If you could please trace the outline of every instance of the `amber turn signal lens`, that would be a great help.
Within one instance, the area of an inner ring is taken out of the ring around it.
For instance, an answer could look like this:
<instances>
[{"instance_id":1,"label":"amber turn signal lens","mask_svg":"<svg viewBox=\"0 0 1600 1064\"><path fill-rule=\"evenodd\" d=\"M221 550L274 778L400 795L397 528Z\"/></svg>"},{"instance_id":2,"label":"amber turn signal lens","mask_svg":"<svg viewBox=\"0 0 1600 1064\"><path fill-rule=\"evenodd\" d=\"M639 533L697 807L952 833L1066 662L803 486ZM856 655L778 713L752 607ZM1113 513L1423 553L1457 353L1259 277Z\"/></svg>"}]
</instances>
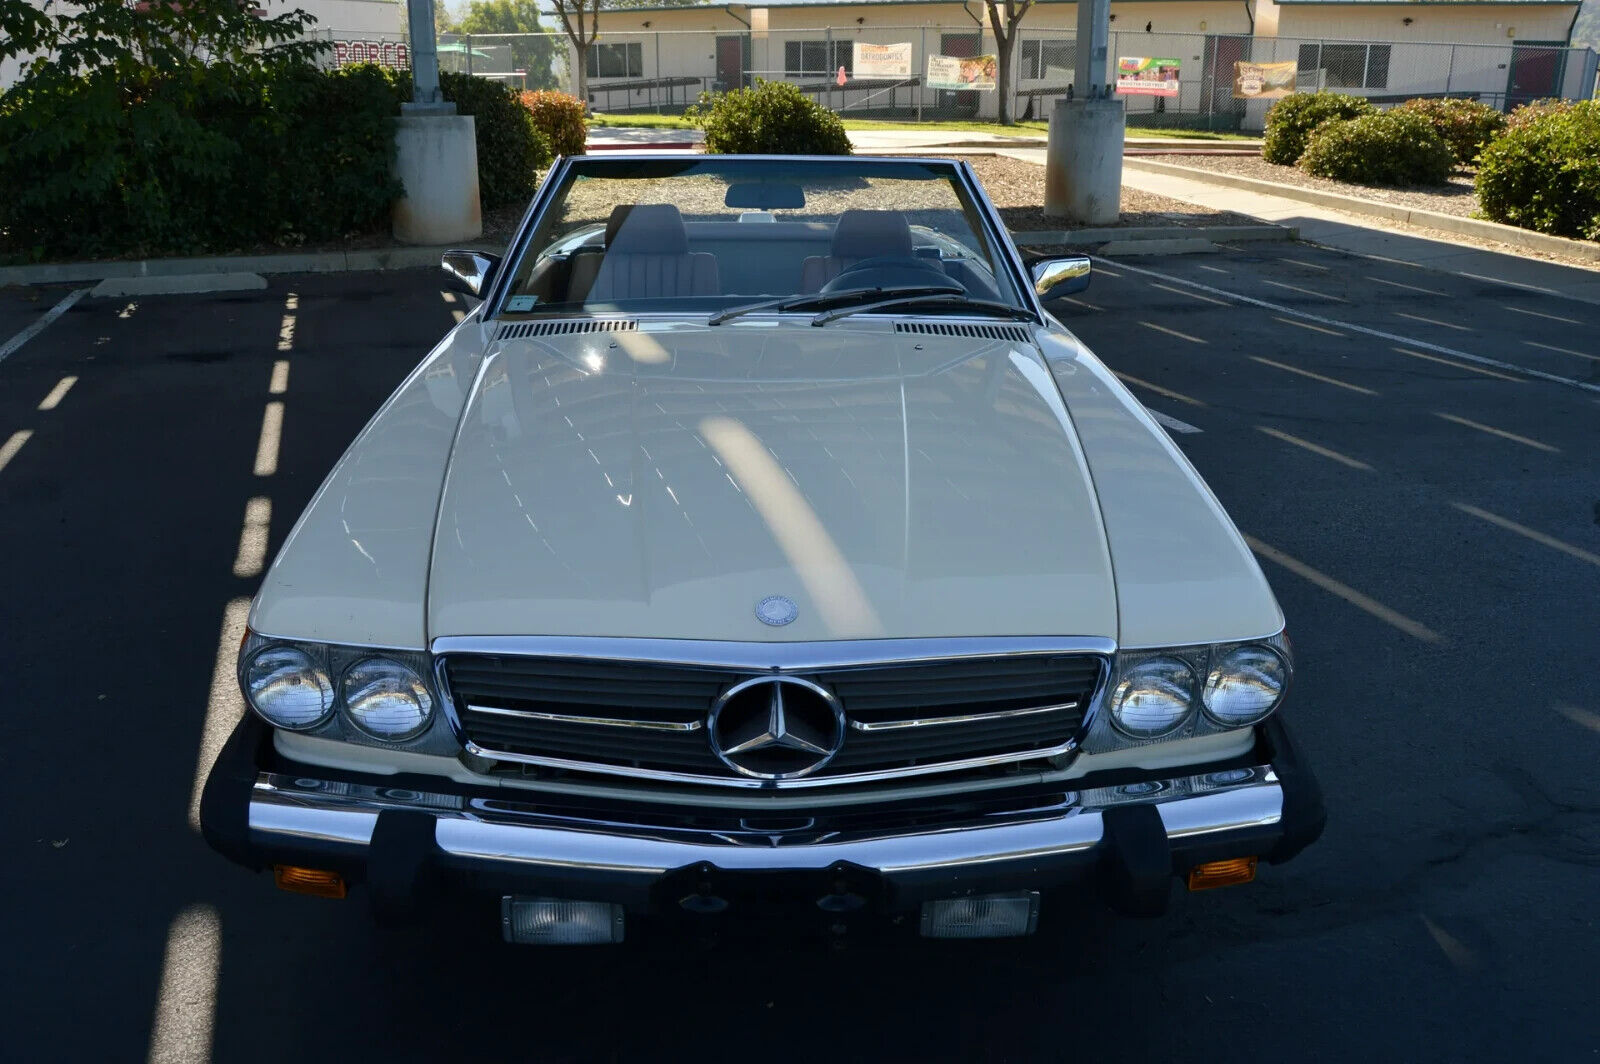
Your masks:
<instances>
[{"instance_id":1,"label":"amber turn signal lens","mask_svg":"<svg viewBox=\"0 0 1600 1064\"><path fill-rule=\"evenodd\" d=\"M273 870L276 887L288 891L322 897L342 899L347 896L347 886L341 875L335 872L284 865L275 865Z\"/></svg>"},{"instance_id":2,"label":"amber turn signal lens","mask_svg":"<svg viewBox=\"0 0 1600 1064\"><path fill-rule=\"evenodd\" d=\"M1191 892L1251 882L1255 877L1258 858L1251 856L1205 863L1197 866L1188 872L1187 885Z\"/></svg>"}]
</instances>

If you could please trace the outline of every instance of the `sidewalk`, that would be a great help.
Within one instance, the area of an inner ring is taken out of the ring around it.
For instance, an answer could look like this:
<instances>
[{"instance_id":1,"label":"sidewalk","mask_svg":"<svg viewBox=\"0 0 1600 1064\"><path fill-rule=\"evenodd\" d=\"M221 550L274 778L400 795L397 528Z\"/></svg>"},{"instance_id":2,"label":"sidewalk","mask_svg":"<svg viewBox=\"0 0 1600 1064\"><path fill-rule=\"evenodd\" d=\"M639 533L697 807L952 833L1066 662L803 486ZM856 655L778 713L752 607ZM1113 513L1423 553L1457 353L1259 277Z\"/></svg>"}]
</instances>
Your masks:
<instances>
[{"instance_id":1,"label":"sidewalk","mask_svg":"<svg viewBox=\"0 0 1600 1064\"><path fill-rule=\"evenodd\" d=\"M1600 271L1520 255L1464 245L1442 233L1438 238L1390 228L1383 221L1263 193L1222 187L1174 175L1124 169L1123 186L1297 228L1303 240L1339 250L1396 261L1473 278L1508 283L1585 302L1600 303ZM1020 158L1023 153L1005 153Z\"/></svg>"},{"instance_id":2,"label":"sidewalk","mask_svg":"<svg viewBox=\"0 0 1600 1064\"><path fill-rule=\"evenodd\" d=\"M984 151L1037 151L1043 153L1047 137L1042 134L1005 134L974 131L931 129L884 129L880 130L849 130L848 135L854 149L868 153L941 154L951 150ZM702 142L703 134L698 130L667 127L592 127L586 143L591 151L627 151L691 150ZM1211 141L1188 138L1165 138L1158 136L1129 136L1124 147L1131 153L1150 152L1173 153L1198 152L1254 152L1260 150L1257 143L1246 141Z\"/></svg>"}]
</instances>

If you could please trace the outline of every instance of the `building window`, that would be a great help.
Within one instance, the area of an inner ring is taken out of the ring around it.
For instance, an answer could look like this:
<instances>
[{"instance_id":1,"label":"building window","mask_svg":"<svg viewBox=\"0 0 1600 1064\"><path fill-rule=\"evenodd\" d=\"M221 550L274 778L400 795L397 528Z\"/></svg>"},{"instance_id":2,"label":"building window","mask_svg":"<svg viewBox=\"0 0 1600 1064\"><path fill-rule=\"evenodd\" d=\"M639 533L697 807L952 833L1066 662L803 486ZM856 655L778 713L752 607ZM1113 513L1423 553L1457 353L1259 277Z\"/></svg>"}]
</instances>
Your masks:
<instances>
[{"instance_id":1,"label":"building window","mask_svg":"<svg viewBox=\"0 0 1600 1064\"><path fill-rule=\"evenodd\" d=\"M1064 79L1071 80L1074 75L1076 60L1076 40L1026 39L1020 42L1020 58L1019 77L1024 80Z\"/></svg>"},{"instance_id":2,"label":"building window","mask_svg":"<svg viewBox=\"0 0 1600 1064\"><path fill-rule=\"evenodd\" d=\"M1320 69L1326 72L1324 85L1328 88L1356 88L1379 89L1387 88L1391 46L1386 44L1302 44L1299 49L1298 65L1301 75Z\"/></svg>"},{"instance_id":3,"label":"building window","mask_svg":"<svg viewBox=\"0 0 1600 1064\"><path fill-rule=\"evenodd\" d=\"M589 77L643 77L642 43L605 43L591 45L587 57L587 73Z\"/></svg>"},{"instance_id":4,"label":"building window","mask_svg":"<svg viewBox=\"0 0 1600 1064\"><path fill-rule=\"evenodd\" d=\"M839 67L843 67L848 77L853 71L853 41L841 41L811 40L807 41L786 41L784 48L784 71L787 76L821 75L834 73Z\"/></svg>"}]
</instances>

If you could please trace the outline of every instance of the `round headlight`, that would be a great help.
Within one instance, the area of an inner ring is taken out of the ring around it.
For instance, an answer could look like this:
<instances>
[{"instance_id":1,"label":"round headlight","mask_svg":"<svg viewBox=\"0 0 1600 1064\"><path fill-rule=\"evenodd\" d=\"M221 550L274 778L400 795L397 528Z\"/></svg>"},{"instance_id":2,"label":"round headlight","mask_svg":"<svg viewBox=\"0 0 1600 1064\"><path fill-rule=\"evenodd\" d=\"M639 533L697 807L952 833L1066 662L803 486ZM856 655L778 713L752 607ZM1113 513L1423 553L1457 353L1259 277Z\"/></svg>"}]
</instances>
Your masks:
<instances>
[{"instance_id":1,"label":"round headlight","mask_svg":"<svg viewBox=\"0 0 1600 1064\"><path fill-rule=\"evenodd\" d=\"M244 687L247 700L257 713L275 726L293 730L304 730L316 727L327 719L333 708L333 690L330 678L303 650L289 646L270 646L255 654L245 670Z\"/></svg>"},{"instance_id":2,"label":"round headlight","mask_svg":"<svg viewBox=\"0 0 1600 1064\"><path fill-rule=\"evenodd\" d=\"M355 727L374 738L387 741L400 741L414 737L428 725L433 705L433 699L425 683L415 670L391 659L369 658L356 664L346 671L341 682L345 713Z\"/></svg>"},{"instance_id":3,"label":"round headlight","mask_svg":"<svg viewBox=\"0 0 1600 1064\"><path fill-rule=\"evenodd\" d=\"M1159 738L1177 730L1188 716L1196 683L1195 674L1188 664L1176 658L1160 657L1142 662L1128 670L1122 677L1114 693L1111 708L1111 719L1117 730L1131 738L1142 740Z\"/></svg>"},{"instance_id":4,"label":"round headlight","mask_svg":"<svg viewBox=\"0 0 1600 1064\"><path fill-rule=\"evenodd\" d=\"M1282 697L1287 683L1288 669L1283 657L1270 647L1256 645L1237 648L1220 658L1210 672L1203 693L1203 704L1207 716L1224 727L1245 727L1256 723L1268 716L1275 709Z\"/></svg>"}]
</instances>

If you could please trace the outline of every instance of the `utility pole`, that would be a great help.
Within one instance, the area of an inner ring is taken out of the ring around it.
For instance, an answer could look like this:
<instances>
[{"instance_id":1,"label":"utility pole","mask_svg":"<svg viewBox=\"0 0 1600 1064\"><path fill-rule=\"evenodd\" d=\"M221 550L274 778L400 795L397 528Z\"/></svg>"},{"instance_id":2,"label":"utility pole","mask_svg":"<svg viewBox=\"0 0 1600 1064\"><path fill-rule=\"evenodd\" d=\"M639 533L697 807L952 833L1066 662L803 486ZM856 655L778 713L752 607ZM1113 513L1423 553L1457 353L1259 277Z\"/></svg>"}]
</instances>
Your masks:
<instances>
[{"instance_id":1,"label":"utility pole","mask_svg":"<svg viewBox=\"0 0 1600 1064\"><path fill-rule=\"evenodd\" d=\"M1057 102L1051 115L1047 149L1044 210L1047 216L1068 218L1082 225L1108 225L1119 219L1125 120L1123 102L1112 93L1107 83L1110 0L1077 0L1076 75L1071 98Z\"/></svg>"},{"instance_id":2,"label":"utility pole","mask_svg":"<svg viewBox=\"0 0 1600 1064\"><path fill-rule=\"evenodd\" d=\"M482 226L474 118L457 114L455 104L444 100L440 89L434 17L434 0L407 0L407 9L413 89L411 101L401 104L401 115L395 122L396 148L395 173L404 189L393 210L393 232L396 239L408 244L441 245L481 238Z\"/></svg>"}]
</instances>

